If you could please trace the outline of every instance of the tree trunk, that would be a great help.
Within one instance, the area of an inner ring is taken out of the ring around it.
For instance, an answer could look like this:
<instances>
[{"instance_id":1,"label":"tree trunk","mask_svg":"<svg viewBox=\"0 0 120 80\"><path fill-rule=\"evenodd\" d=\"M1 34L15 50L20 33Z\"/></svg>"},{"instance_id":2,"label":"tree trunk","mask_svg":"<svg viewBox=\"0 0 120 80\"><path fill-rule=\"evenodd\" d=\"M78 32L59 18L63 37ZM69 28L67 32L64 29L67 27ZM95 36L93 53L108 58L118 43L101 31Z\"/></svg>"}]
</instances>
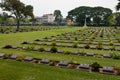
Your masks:
<instances>
[{"instance_id":1,"label":"tree trunk","mask_svg":"<svg viewBox=\"0 0 120 80\"><path fill-rule=\"evenodd\" d=\"M20 23L19 19L17 19L17 27L16 31L19 31L19 27Z\"/></svg>"}]
</instances>

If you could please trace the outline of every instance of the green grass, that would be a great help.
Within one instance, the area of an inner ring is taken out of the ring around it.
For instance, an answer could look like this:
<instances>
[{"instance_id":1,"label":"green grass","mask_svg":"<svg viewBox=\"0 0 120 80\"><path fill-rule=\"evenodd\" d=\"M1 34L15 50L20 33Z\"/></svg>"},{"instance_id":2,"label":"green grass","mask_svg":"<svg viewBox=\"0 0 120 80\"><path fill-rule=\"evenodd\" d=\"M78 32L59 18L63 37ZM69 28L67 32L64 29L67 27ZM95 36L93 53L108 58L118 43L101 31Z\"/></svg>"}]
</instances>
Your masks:
<instances>
[{"instance_id":1,"label":"green grass","mask_svg":"<svg viewBox=\"0 0 120 80\"><path fill-rule=\"evenodd\" d=\"M49 37L54 35L55 37L55 35L67 32L76 31L74 30L83 29L79 27L75 27L77 28L68 28L56 30L50 30L44 31L40 31L26 32L15 33L17 34L13 33L7 34L0 34L0 47L2 47L7 44L15 45L19 45L21 42L26 41L32 41L36 39L40 39L48 36Z\"/></svg>"},{"instance_id":2,"label":"green grass","mask_svg":"<svg viewBox=\"0 0 120 80\"><path fill-rule=\"evenodd\" d=\"M96 73L91 72L91 73L85 71L81 71L77 70L67 69L55 67L44 65L33 64L31 63L21 62L6 60L1 60L0 58L0 80L120 80L120 77L118 76L111 75L107 75Z\"/></svg>"},{"instance_id":3,"label":"green grass","mask_svg":"<svg viewBox=\"0 0 120 80\"><path fill-rule=\"evenodd\" d=\"M107 50L108 51L104 50L91 49L77 48L64 47L60 47L56 46L58 49L66 51L75 51L86 52L90 52L96 54L109 54L111 52ZM31 47L29 46L33 47L33 46L37 48L38 48L42 47L46 49L47 47L48 49L52 47L52 46L38 45L31 44L33 45L29 44L26 44L28 45L21 45L21 47L25 46L23 47L29 47L27 46Z\"/></svg>"},{"instance_id":4,"label":"green grass","mask_svg":"<svg viewBox=\"0 0 120 80\"><path fill-rule=\"evenodd\" d=\"M81 63L85 63L92 64L94 62L98 62L100 65L105 66L115 66L120 67L120 64L118 64L120 60L109 59L103 58L98 58L83 56L70 55L64 54L59 54L44 52L38 52L32 51L28 51L20 50L22 51L18 50L20 51L16 50L9 49L4 51L8 51L6 52L16 54L18 55L31 56L37 58L47 58L51 60L59 60L57 61L64 60L69 62L73 61L74 62Z\"/></svg>"},{"instance_id":5,"label":"green grass","mask_svg":"<svg viewBox=\"0 0 120 80\"><path fill-rule=\"evenodd\" d=\"M40 65L28 63L23 62L19 62L7 60L4 60L0 59L0 80L120 80L120 77L112 75L106 75L95 73L90 73L83 71L67 69L64 69L55 67ZM77 56L69 55L55 54L43 52L43 53L32 51L17 50L9 49L3 49L2 47L9 44L11 45L22 46L21 44L24 40L25 41L31 42L36 39L40 39L45 37L49 37L55 35L67 32L76 31L74 30L83 29L79 27L75 27L77 28L68 28L57 30L38 31L28 32L16 33L4 34L0 34L0 52L5 53L11 53L19 55L30 56L38 58L47 58L53 60L60 60L71 61L75 61L79 63L86 63L90 64L97 61L99 64L107 66L115 66L120 67L119 60L107 59L103 58L102 60L101 58L87 57ZM91 53L92 52L98 53L96 52L103 53L108 53L108 51L104 52L97 50L90 50ZM75 50L77 49L71 48L69 48L70 50ZM89 50L84 49L84 51L89 51ZM67 48L65 48L64 49L65 50L69 49ZM47 48L46 45L45 47ZM60 48L61 49L62 49L64 48Z\"/></svg>"}]
</instances>

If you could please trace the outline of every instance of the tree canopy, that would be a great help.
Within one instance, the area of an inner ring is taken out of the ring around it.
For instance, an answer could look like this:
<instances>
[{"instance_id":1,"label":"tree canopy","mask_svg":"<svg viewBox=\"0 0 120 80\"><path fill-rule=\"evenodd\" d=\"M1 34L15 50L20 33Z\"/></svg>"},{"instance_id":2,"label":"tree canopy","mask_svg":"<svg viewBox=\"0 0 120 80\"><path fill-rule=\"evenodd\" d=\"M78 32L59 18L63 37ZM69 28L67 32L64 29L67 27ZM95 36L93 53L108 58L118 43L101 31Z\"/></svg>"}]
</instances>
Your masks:
<instances>
[{"instance_id":1,"label":"tree canopy","mask_svg":"<svg viewBox=\"0 0 120 80\"><path fill-rule=\"evenodd\" d=\"M116 10L119 11L120 9L120 0L117 1L119 1L116 7Z\"/></svg>"},{"instance_id":2,"label":"tree canopy","mask_svg":"<svg viewBox=\"0 0 120 80\"><path fill-rule=\"evenodd\" d=\"M87 24L92 25L90 24L98 25L96 26L101 25L105 25L109 22L107 22L108 15L109 17L112 13L112 10L107 8L99 7L95 7L81 6L82 7L78 7L68 12L68 14L67 18L68 18L75 21L75 22L81 24L79 25L84 25L85 18L86 18ZM91 21L91 17L93 20L94 21Z\"/></svg>"},{"instance_id":3,"label":"tree canopy","mask_svg":"<svg viewBox=\"0 0 120 80\"><path fill-rule=\"evenodd\" d=\"M30 5L26 5L23 3L19 1L21 0L2 0L1 4L0 2L0 7L1 7L3 11L7 11L11 13L10 15L13 16L15 16L17 23L17 29L15 30L19 31L20 20L23 18L30 17L34 18L32 17L34 17L33 12L33 7Z\"/></svg>"},{"instance_id":4,"label":"tree canopy","mask_svg":"<svg viewBox=\"0 0 120 80\"><path fill-rule=\"evenodd\" d=\"M55 21L57 24L58 26L60 24L62 17L61 11L60 10L56 10L54 11Z\"/></svg>"}]
</instances>

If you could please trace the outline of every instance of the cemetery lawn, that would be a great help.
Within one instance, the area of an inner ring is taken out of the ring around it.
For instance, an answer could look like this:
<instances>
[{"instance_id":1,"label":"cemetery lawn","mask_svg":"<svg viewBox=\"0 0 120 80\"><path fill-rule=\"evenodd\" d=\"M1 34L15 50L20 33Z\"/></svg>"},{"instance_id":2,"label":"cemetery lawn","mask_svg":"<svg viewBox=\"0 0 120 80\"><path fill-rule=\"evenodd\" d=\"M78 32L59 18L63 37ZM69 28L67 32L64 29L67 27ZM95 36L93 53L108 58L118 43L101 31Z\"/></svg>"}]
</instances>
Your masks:
<instances>
[{"instance_id":1,"label":"cemetery lawn","mask_svg":"<svg viewBox=\"0 0 120 80\"><path fill-rule=\"evenodd\" d=\"M91 72L91 73L84 71L75 70L62 68L55 67L44 65L35 64L23 62L20 62L8 60L4 60L0 59L0 80L120 80L120 77L118 76L111 75L107 75Z\"/></svg>"},{"instance_id":2,"label":"cemetery lawn","mask_svg":"<svg viewBox=\"0 0 120 80\"><path fill-rule=\"evenodd\" d=\"M90 72L76 70L68 69L61 68L48 66L35 64L30 63L20 62L8 60L4 60L0 59L0 80L120 80L120 76L109 75L96 73L88 73ZM45 37L55 36L55 35L68 32L79 30L81 29L82 31L82 27L76 27L74 28L68 28L56 30L39 31L27 32L16 33L4 34L0 34L0 53L10 53L20 55L29 56L37 58L47 58L51 60L58 60L73 61L79 63L85 63L92 64L93 62L97 62L101 65L110 66L115 66L120 67L119 60L108 59L102 58L104 59L91 57L84 56L86 57L81 56L67 55L58 54L43 52L27 51L21 50L5 49L1 48L6 45L21 46L22 46L21 43L25 41L30 42L34 41L36 39L41 39ZM107 51L103 52L99 50L94 51L97 52L101 54L104 53L110 53Z\"/></svg>"}]
</instances>

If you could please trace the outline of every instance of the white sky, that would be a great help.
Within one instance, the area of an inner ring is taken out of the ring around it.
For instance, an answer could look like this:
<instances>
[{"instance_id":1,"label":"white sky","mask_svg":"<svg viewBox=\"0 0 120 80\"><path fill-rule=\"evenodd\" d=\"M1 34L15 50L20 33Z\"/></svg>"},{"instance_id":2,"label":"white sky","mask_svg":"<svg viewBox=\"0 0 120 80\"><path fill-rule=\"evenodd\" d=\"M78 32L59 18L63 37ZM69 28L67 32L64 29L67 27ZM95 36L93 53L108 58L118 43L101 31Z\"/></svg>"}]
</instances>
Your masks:
<instances>
[{"instance_id":1,"label":"white sky","mask_svg":"<svg viewBox=\"0 0 120 80\"><path fill-rule=\"evenodd\" d=\"M101 6L112 9L114 11L115 11L115 7L117 4L117 0L19 0L22 1L24 3L28 5L28 4L33 6L34 8L34 12L35 16L42 16L43 14L47 14L55 12L53 11L57 9L61 10L62 14L64 17L67 16L67 12L77 7L82 6L91 6L92 7L97 6Z\"/></svg>"}]
</instances>

